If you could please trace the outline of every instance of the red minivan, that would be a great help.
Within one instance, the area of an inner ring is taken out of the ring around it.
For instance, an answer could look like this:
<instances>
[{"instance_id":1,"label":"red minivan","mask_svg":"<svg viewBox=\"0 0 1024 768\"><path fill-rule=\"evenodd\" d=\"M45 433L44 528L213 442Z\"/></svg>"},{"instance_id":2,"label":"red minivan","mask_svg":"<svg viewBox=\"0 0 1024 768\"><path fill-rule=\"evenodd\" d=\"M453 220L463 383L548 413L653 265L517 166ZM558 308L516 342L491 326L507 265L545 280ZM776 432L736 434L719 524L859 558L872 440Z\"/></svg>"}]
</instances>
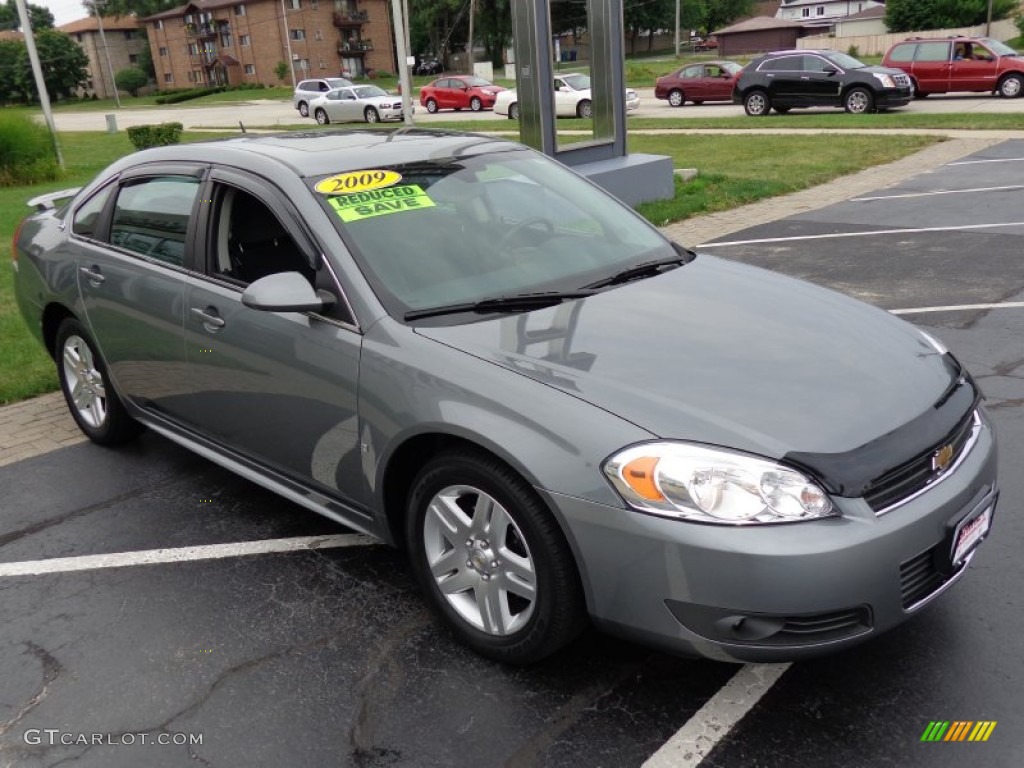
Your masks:
<instances>
[{"instance_id":1,"label":"red minivan","mask_svg":"<svg viewBox=\"0 0 1024 768\"><path fill-rule=\"evenodd\" d=\"M989 92L1010 98L1021 96L1024 91L1024 58L1002 42L989 38L953 37L933 39L910 38L892 46L883 59L882 65L901 69L911 77L916 95L922 97L930 94L962 91Z\"/></svg>"}]
</instances>

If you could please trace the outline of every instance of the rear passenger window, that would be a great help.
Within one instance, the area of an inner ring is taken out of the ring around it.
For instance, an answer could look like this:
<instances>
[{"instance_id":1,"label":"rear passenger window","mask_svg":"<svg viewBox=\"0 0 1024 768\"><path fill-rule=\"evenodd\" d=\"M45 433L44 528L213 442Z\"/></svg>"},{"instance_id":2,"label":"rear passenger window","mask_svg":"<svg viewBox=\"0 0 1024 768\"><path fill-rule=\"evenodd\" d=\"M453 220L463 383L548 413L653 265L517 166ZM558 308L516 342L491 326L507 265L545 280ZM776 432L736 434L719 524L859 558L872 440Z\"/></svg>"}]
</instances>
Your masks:
<instances>
[{"instance_id":1,"label":"rear passenger window","mask_svg":"<svg viewBox=\"0 0 1024 768\"><path fill-rule=\"evenodd\" d=\"M765 61L757 68L761 71L803 71L802 56L784 56L776 59Z\"/></svg>"},{"instance_id":2,"label":"rear passenger window","mask_svg":"<svg viewBox=\"0 0 1024 768\"><path fill-rule=\"evenodd\" d=\"M165 176L135 181L123 185L117 199L111 225L110 242L116 246L176 266L183 266L186 235L193 206L199 187L199 180L194 178Z\"/></svg>"},{"instance_id":3,"label":"rear passenger window","mask_svg":"<svg viewBox=\"0 0 1024 768\"><path fill-rule=\"evenodd\" d=\"M115 186L111 185L96 194L76 210L72 223L72 232L77 235L91 238L95 236L100 216Z\"/></svg>"},{"instance_id":4,"label":"rear passenger window","mask_svg":"<svg viewBox=\"0 0 1024 768\"><path fill-rule=\"evenodd\" d=\"M916 46L913 43L908 45L898 45L890 52L889 57L890 61L897 62L909 62L913 60Z\"/></svg>"},{"instance_id":5,"label":"rear passenger window","mask_svg":"<svg viewBox=\"0 0 1024 768\"><path fill-rule=\"evenodd\" d=\"M918 44L917 52L915 57L915 61L945 62L950 60L950 42L923 42Z\"/></svg>"}]
</instances>

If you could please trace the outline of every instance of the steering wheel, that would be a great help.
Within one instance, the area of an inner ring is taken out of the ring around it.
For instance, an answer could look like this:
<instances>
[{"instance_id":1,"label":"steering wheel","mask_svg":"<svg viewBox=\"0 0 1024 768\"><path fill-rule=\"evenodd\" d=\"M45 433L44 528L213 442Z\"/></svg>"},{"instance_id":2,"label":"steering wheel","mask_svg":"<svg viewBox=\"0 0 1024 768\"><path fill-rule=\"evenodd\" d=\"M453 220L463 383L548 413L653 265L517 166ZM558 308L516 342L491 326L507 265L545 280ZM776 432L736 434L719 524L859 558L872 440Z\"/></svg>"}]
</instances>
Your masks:
<instances>
[{"instance_id":1,"label":"steering wheel","mask_svg":"<svg viewBox=\"0 0 1024 768\"><path fill-rule=\"evenodd\" d=\"M504 250L514 237L523 230L537 224L541 224L553 235L555 231L554 224L549 220L540 216L526 218L515 224L504 234L498 242L497 247L500 250Z\"/></svg>"}]
</instances>

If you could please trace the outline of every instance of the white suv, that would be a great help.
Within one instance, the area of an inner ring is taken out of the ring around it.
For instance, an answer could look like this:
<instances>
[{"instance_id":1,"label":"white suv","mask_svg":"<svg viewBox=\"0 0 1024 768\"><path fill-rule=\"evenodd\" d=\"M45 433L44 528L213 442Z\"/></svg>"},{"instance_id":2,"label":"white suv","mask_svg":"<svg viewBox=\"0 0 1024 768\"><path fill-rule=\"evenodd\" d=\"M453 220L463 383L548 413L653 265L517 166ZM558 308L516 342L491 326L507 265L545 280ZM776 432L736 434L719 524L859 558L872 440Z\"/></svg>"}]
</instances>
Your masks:
<instances>
[{"instance_id":1,"label":"white suv","mask_svg":"<svg viewBox=\"0 0 1024 768\"><path fill-rule=\"evenodd\" d=\"M345 78L337 77L325 78L303 80L298 83L293 94L293 105L303 117L309 117L309 101L327 92L338 88L352 86L353 82Z\"/></svg>"}]
</instances>

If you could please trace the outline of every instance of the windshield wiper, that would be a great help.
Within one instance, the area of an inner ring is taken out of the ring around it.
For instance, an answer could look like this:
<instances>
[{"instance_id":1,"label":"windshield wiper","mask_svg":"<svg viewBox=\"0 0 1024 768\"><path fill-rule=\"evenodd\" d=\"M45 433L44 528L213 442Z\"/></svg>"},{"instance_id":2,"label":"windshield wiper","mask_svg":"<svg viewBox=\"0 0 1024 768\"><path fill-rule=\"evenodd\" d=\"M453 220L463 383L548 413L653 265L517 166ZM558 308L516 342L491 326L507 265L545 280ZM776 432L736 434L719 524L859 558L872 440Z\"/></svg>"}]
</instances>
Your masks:
<instances>
[{"instance_id":1,"label":"windshield wiper","mask_svg":"<svg viewBox=\"0 0 1024 768\"><path fill-rule=\"evenodd\" d=\"M411 310L404 314L405 321L450 314L467 313L493 313L507 311L524 311L548 307L569 300L585 298L594 294L595 290L581 289L572 291L560 291L525 293L487 298L473 302L465 302L428 308Z\"/></svg>"},{"instance_id":2,"label":"windshield wiper","mask_svg":"<svg viewBox=\"0 0 1024 768\"><path fill-rule=\"evenodd\" d=\"M653 276L661 273L664 268L672 266L680 266L690 261L692 257L688 255L676 255L642 263L624 269L610 276L583 286L584 290L594 290L624 283L641 278Z\"/></svg>"}]
</instances>

